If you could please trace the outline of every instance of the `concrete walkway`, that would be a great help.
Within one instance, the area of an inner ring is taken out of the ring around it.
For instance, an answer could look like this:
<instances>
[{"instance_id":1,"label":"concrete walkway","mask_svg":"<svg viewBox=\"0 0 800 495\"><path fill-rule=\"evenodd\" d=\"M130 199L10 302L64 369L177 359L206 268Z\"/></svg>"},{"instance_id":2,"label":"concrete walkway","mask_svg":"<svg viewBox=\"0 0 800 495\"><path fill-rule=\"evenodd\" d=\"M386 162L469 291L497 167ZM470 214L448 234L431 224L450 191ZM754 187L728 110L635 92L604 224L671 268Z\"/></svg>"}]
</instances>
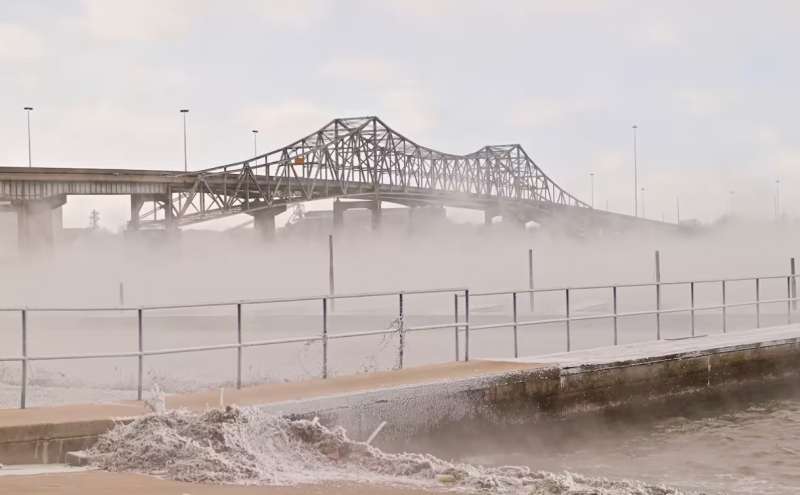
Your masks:
<instances>
[{"instance_id":1,"label":"concrete walkway","mask_svg":"<svg viewBox=\"0 0 800 495\"><path fill-rule=\"evenodd\" d=\"M363 484L328 484L285 487L200 485L163 480L148 476L124 473L112 473L100 471L87 471L83 472L11 476L0 476L0 494L25 495L172 495L429 495L434 492L411 488L402 488Z\"/></svg>"}]
</instances>

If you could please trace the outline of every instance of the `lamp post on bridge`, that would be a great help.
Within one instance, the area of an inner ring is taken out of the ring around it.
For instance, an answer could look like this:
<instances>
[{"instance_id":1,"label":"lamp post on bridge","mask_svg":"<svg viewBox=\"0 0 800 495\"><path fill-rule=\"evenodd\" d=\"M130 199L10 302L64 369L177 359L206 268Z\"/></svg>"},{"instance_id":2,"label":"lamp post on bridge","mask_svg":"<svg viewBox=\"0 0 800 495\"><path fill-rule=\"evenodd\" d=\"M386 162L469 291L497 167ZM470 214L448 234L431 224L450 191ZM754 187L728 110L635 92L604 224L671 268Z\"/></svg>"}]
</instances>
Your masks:
<instances>
[{"instance_id":1,"label":"lamp post on bridge","mask_svg":"<svg viewBox=\"0 0 800 495\"><path fill-rule=\"evenodd\" d=\"M28 154L29 168L33 167L32 166L31 151L31 139L30 116L30 112L33 111L33 107L27 106L23 108L27 114L27 127L28 149Z\"/></svg>"},{"instance_id":2,"label":"lamp post on bridge","mask_svg":"<svg viewBox=\"0 0 800 495\"><path fill-rule=\"evenodd\" d=\"M777 221L780 217L780 187L781 181L780 179L776 179L775 184L776 182L776 187L775 210L775 215Z\"/></svg>"},{"instance_id":3,"label":"lamp post on bridge","mask_svg":"<svg viewBox=\"0 0 800 495\"><path fill-rule=\"evenodd\" d=\"M259 131L257 129L253 129L251 132L253 133L254 152L254 156L258 156L257 147L257 135Z\"/></svg>"},{"instance_id":4,"label":"lamp post on bridge","mask_svg":"<svg viewBox=\"0 0 800 495\"><path fill-rule=\"evenodd\" d=\"M595 173L591 172L589 173L591 185L591 207L594 208L594 179Z\"/></svg>"},{"instance_id":5,"label":"lamp post on bridge","mask_svg":"<svg viewBox=\"0 0 800 495\"><path fill-rule=\"evenodd\" d=\"M641 187L641 195L642 195L641 199L641 203L642 209L641 207L642 214L642 218L646 218L645 205L645 187Z\"/></svg>"},{"instance_id":6,"label":"lamp post on bridge","mask_svg":"<svg viewBox=\"0 0 800 495\"><path fill-rule=\"evenodd\" d=\"M188 164L187 141L187 122L186 120L189 109L181 109L180 112L183 116L183 134L184 156L184 171L187 172L188 170Z\"/></svg>"},{"instance_id":7,"label":"lamp post on bridge","mask_svg":"<svg viewBox=\"0 0 800 495\"><path fill-rule=\"evenodd\" d=\"M634 216L638 216L638 193L639 189L638 184L638 167L637 144L637 132L638 126L636 125L632 125L633 133L633 144L634 166Z\"/></svg>"}]
</instances>

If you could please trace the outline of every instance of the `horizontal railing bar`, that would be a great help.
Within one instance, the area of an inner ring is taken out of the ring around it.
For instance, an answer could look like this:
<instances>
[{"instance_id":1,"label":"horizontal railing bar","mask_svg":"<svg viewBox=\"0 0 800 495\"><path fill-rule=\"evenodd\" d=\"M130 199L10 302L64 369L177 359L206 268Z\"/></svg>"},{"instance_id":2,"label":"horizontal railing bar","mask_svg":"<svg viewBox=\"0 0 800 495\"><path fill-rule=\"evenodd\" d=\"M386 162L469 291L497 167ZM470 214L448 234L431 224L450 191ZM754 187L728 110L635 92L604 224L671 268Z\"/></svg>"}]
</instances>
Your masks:
<instances>
[{"instance_id":1,"label":"horizontal railing bar","mask_svg":"<svg viewBox=\"0 0 800 495\"><path fill-rule=\"evenodd\" d=\"M30 361L68 360L89 359L122 358L138 357L140 353L134 351L134 352L107 353L91 354L65 355L30 356L24 358Z\"/></svg>"},{"instance_id":2,"label":"horizontal railing bar","mask_svg":"<svg viewBox=\"0 0 800 495\"><path fill-rule=\"evenodd\" d=\"M365 336L387 334L396 333L399 331L396 329L385 329L381 330L377 330L360 332L343 333L337 334L333 334L329 333L327 338L330 340L342 339L361 336Z\"/></svg>"},{"instance_id":3,"label":"horizontal railing bar","mask_svg":"<svg viewBox=\"0 0 800 495\"><path fill-rule=\"evenodd\" d=\"M299 337L287 339L276 339L268 340L256 341L242 342L242 348L251 347L267 346L271 345L293 343L306 343L310 342L323 341L322 337L316 336L307 336L303 337Z\"/></svg>"},{"instance_id":4,"label":"horizontal railing bar","mask_svg":"<svg viewBox=\"0 0 800 495\"><path fill-rule=\"evenodd\" d=\"M440 329L451 329L456 326L462 326L464 323L454 322L448 323L427 325L411 327L405 327L404 330L407 333L411 332L420 331Z\"/></svg>"},{"instance_id":5,"label":"horizontal railing bar","mask_svg":"<svg viewBox=\"0 0 800 495\"><path fill-rule=\"evenodd\" d=\"M349 299L375 297L395 296L399 294L416 295L444 293L463 292L466 288L437 288L435 289L420 289L393 291L361 292L330 295L325 294L292 298L272 298L235 300L216 302L160 305L125 306L103 307L1 307L0 311L17 311L26 310L30 312L83 312L106 311L113 312L142 310L147 311L173 309L211 308L213 307L245 305L317 301L324 299Z\"/></svg>"},{"instance_id":6,"label":"horizontal railing bar","mask_svg":"<svg viewBox=\"0 0 800 495\"><path fill-rule=\"evenodd\" d=\"M715 279L701 279L697 280L649 282L609 284L601 285L569 286L538 288L533 289L525 288L479 292L470 292L470 297L477 296L486 296L509 295L514 293L521 294L557 292L569 289L570 291L581 290L593 290L610 289L614 287L621 288L653 287L671 285L708 284L713 283L732 282L763 280L784 280L787 278L798 278L800 275L785 274L787 275L771 275L767 276ZM464 298L464 295L457 293L457 297Z\"/></svg>"}]
</instances>

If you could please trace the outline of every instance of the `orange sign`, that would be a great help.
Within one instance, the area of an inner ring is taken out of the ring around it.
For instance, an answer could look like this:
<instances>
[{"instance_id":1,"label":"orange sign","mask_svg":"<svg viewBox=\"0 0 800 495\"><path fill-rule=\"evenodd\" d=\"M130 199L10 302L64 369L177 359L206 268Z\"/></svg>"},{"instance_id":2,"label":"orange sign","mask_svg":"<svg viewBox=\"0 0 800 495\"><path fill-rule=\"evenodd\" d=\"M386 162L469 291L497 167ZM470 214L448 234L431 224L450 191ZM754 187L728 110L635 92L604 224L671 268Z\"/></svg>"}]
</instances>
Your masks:
<instances>
[{"instance_id":1,"label":"orange sign","mask_svg":"<svg viewBox=\"0 0 800 495\"><path fill-rule=\"evenodd\" d=\"M294 162L295 165L303 165L305 162L305 157L301 156L297 157L295 157Z\"/></svg>"}]
</instances>

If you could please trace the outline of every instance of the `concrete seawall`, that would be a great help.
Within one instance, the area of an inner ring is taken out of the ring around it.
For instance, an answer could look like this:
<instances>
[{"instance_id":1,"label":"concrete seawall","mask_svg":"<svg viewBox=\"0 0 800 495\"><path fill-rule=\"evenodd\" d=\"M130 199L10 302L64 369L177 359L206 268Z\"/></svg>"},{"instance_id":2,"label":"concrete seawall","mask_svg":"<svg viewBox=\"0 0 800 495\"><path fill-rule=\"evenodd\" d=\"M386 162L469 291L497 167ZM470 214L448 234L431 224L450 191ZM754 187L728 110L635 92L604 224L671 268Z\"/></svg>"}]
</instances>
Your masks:
<instances>
[{"instance_id":1,"label":"concrete seawall","mask_svg":"<svg viewBox=\"0 0 800 495\"><path fill-rule=\"evenodd\" d=\"M343 425L354 439L365 439L383 421L388 422L380 437L380 443L405 443L409 438L458 429L475 422L509 423L537 421L627 407L638 409L701 394L715 393L734 397L748 387L791 381L800 373L800 326L793 325L682 340L651 342L502 361L475 361L298 383L260 386L225 392L226 404L257 406L272 413L296 416L320 416L324 421ZM62 462L66 451L84 448L116 421L146 413L144 405L135 401L110 405L93 405L0 411L0 464ZM168 406L199 410L218 405L218 391L168 397Z\"/></svg>"}]
</instances>

